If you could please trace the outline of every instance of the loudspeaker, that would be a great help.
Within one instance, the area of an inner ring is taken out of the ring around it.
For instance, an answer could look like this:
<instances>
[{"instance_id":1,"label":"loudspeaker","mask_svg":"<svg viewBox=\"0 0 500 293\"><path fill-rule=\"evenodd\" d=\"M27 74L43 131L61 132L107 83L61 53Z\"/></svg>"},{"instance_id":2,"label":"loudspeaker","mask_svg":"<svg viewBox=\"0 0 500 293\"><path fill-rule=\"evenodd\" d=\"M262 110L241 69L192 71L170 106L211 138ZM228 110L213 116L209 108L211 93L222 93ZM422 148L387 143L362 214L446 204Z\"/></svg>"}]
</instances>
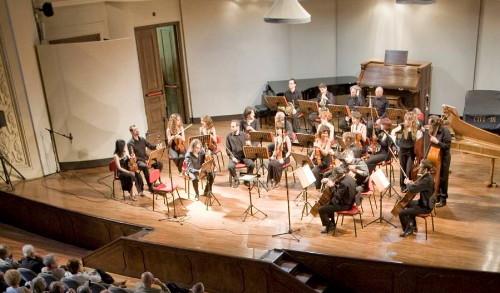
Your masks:
<instances>
[{"instance_id":1,"label":"loudspeaker","mask_svg":"<svg viewBox=\"0 0 500 293\"><path fill-rule=\"evenodd\" d=\"M6 117L5 118L5 113L4 111L0 111L0 129L7 126Z\"/></svg>"},{"instance_id":2,"label":"loudspeaker","mask_svg":"<svg viewBox=\"0 0 500 293\"><path fill-rule=\"evenodd\" d=\"M46 17L50 17L54 15L54 12L52 4L49 2L44 2L39 10L43 12L43 13Z\"/></svg>"}]
</instances>

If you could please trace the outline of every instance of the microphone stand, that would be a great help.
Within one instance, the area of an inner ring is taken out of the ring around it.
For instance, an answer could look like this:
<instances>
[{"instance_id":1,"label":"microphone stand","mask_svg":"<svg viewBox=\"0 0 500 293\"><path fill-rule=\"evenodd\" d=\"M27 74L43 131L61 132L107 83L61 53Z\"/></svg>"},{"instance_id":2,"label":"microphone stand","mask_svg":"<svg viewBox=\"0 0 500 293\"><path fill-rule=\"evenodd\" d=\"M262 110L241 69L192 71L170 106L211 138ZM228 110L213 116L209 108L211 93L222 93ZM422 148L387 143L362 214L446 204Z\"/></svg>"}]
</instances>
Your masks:
<instances>
[{"instance_id":1,"label":"microphone stand","mask_svg":"<svg viewBox=\"0 0 500 293\"><path fill-rule=\"evenodd\" d=\"M284 169L285 175L285 181L287 200L288 221L288 231L286 232L275 234L271 236L274 237L286 235L291 235L295 241L300 242L300 240L294 233L301 230L299 229L293 230L291 224L290 200L289 195L289 190L288 181L287 170L286 168ZM286 119L286 114L285 116L284 129L286 132L286 124L287 120Z\"/></svg>"},{"instance_id":2,"label":"microphone stand","mask_svg":"<svg viewBox=\"0 0 500 293\"><path fill-rule=\"evenodd\" d=\"M71 133L68 134L68 135L55 131L51 128L45 128L49 133L50 134L51 142L53 149L55 159L56 163L56 173L60 173L61 172L60 167L60 163L58 155L57 148L55 141L55 134L70 140L71 143L73 139L73 137Z\"/></svg>"}]
</instances>

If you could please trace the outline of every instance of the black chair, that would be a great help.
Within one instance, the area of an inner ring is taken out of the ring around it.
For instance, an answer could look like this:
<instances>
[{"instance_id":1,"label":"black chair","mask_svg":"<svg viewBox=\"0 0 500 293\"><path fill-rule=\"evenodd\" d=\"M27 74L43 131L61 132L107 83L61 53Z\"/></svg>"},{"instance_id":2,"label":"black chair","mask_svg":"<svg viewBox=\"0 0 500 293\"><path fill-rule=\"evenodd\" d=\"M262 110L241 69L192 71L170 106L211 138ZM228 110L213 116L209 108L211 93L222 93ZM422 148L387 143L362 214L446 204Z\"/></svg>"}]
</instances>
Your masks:
<instances>
[{"instance_id":1,"label":"black chair","mask_svg":"<svg viewBox=\"0 0 500 293\"><path fill-rule=\"evenodd\" d=\"M19 268L17 269L20 274L22 278L25 282L29 282L37 276L37 274L31 270L29 269L23 268Z\"/></svg>"},{"instance_id":2,"label":"black chair","mask_svg":"<svg viewBox=\"0 0 500 293\"><path fill-rule=\"evenodd\" d=\"M3 272L4 273L8 270L12 268L10 265L0 265L0 272Z\"/></svg>"},{"instance_id":3,"label":"black chair","mask_svg":"<svg viewBox=\"0 0 500 293\"><path fill-rule=\"evenodd\" d=\"M102 290L106 290L106 288L102 285L98 283L92 282L89 281L89 288L91 289L92 293L100 293Z\"/></svg>"},{"instance_id":4,"label":"black chair","mask_svg":"<svg viewBox=\"0 0 500 293\"><path fill-rule=\"evenodd\" d=\"M40 273L39 276L43 278L46 282L48 288L52 282L60 281L58 279L54 277L51 273Z\"/></svg>"},{"instance_id":5,"label":"black chair","mask_svg":"<svg viewBox=\"0 0 500 293\"><path fill-rule=\"evenodd\" d=\"M77 282L74 280L67 278L63 278L62 281L67 287L72 289L76 290L79 286L78 282Z\"/></svg>"}]
</instances>

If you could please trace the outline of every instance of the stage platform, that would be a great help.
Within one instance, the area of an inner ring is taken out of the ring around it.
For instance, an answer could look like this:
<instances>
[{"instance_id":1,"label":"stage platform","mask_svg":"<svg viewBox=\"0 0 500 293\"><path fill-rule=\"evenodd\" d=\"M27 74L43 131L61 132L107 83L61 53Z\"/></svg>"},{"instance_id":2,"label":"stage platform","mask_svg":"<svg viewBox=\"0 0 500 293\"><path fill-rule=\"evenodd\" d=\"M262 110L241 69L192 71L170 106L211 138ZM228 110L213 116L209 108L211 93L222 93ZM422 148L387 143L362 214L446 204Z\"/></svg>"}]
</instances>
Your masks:
<instances>
[{"instance_id":1,"label":"stage platform","mask_svg":"<svg viewBox=\"0 0 500 293\"><path fill-rule=\"evenodd\" d=\"M13 194L58 207L99 217L103 217L154 228L142 238L151 242L239 257L258 258L269 249L282 248L333 255L427 266L494 272L500 272L500 192L500 188L486 188L485 183L488 179L488 159L454 152L452 158L452 173L450 177L449 198L447 207L438 209L433 233L429 220L429 233L426 241L424 221L417 218L419 231L416 236L400 238L399 220L395 217L390 220L399 228L377 223L361 229L358 221L358 236L355 237L351 218L345 218L343 226L338 227L336 236L320 234L320 220L310 215L301 220L302 203L293 201L301 189L298 182L294 184L291 174L289 174L292 228L301 230L294 234L301 240L296 242L291 236L271 237L277 233L286 232L288 228L286 193L283 179L280 188L267 192L263 191L260 199L253 191L253 204L269 216L264 218L260 213L242 222L242 215L249 203L247 188L243 185L236 189L229 187L227 170L216 175L214 192L223 207L213 206L207 211L204 204L205 198L195 202L193 195L188 199L182 178L174 171L173 179L179 185L184 207L176 200L178 219L168 219L161 196L155 202L156 211L152 211L152 196L148 193L137 201L123 200L119 183L116 182L116 200L111 197L112 176L107 167L65 172L37 179L16 183ZM369 202L364 202L363 224L368 223L378 215L378 208L372 217ZM384 199L383 213L388 219L395 199ZM310 200L313 205L319 193L310 187ZM168 176L164 170L162 177L165 182ZM174 213L170 204L170 217ZM496 182L500 181L497 171ZM396 181L399 174L396 170Z\"/></svg>"}]
</instances>

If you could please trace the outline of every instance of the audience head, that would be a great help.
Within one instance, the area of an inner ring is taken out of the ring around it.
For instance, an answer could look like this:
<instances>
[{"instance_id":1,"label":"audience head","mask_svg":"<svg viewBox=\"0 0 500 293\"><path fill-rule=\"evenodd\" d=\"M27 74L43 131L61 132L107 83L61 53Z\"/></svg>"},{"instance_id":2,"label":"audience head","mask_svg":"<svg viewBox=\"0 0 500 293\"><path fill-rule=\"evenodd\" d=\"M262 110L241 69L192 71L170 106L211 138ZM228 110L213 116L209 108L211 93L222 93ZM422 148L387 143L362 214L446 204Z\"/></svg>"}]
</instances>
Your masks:
<instances>
[{"instance_id":1,"label":"audience head","mask_svg":"<svg viewBox=\"0 0 500 293\"><path fill-rule=\"evenodd\" d=\"M380 86L378 86L375 90L375 96L380 97L382 96L384 91L382 87Z\"/></svg>"},{"instance_id":2,"label":"audience head","mask_svg":"<svg viewBox=\"0 0 500 293\"><path fill-rule=\"evenodd\" d=\"M76 293L92 293L91 288L90 290L89 286L85 285L82 285L77 288Z\"/></svg>"},{"instance_id":3,"label":"audience head","mask_svg":"<svg viewBox=\"0 0 500 293\"><path fill-rule=\"evenodd\" d=\"M65 291L65 284L63 282L59 281L54 281L56 282L52 282L49 287L49 293L64 293Z\"/></svg>"},{"instance_id":4,"label":"audience head","mask_svg":"<svg viewBox=\"0 0 500 293\"><path fill-rule=\"evenodd\" d=\"M10 257L10 253L9 249L6 245L2 244L0 244L0 259L4 260Z\"/></svg>"},{"instance_id":5,"label":"audience head","mask_svg":"<svg viewBox=\"0 0 500 293\"><path fill-rule=\"evenodd\" d=\"M290 78L292 79L289 79L288 83L288 87L290 90L290 91L294 92L296 88L296 80L294 78Z\"/></svg>"},{"instance_id":6,"label":"audience head","mask_svg":"<svg viewBox=\"0 0 500 293\"><path fill-rule=\"evenodd\" d=\"M27 244L22 247L23 256L26 257L34 257L35 255L35 249L32 244Z\"/></svg>"},{"instance_id":7,"label":"audience head","mask_svg":"<svg viewBox=\"0 0 500 293\"><path fill-rule=\"evenodd\" d=\"M255 117L255 111L254 107L250 106L248 106L244 109L243 116L245 120L254 119Z\"/></svg>"},{"instance_id":8,"label":"audience head","mask_svg":"<svg viewBox=\"0 0 500 293\"><path fill-rule=\"evenodd\" d=\"M190 144L189 148L189 152L196 154L198 154L201 150L202 144L200 140L198 139L193 139Z\"/></svg>"},{"instance_id":9,"label":"audience head","mask_svg":"<svg viewBox=\"0 0 500 293\"><path fill-rule=\"evenodd\" d=\"M134 124L130 126L129 129L130 132L132 136L134 136L138 137L139 135L139 131L138 127Z\"/></svg>"},{"instance_id":10,"label":"audience head","mask_svg":"<svg viewBox=\"0 0 500 293\"><path fill-rule=\"evenodd\" d=\"M44 278L39 276L37 277L35 277L31 282L31 288L33 293L41 293L45 292L47 288L47 284Z\"/></svg>"},{"instance_id":11,"label":"audience head","mask_svg":"<svg viewBox=\"0 0 500 293\"><path fill-rule=\"evenodd\" d=\"M51 269L56 268L58 267L55 255L51 254L47 255L43 258L43 263L47 268Z\"/></svg>"},{"instance_id":12,"label":"audience head","mask_svg":"<svg viewBox=\"0 0 500 293\"><path fill-rule=\"evenodd\" d=\"M201 119L201 123L206 129L210 129L214 126L212 118L208 115L204 115Z\"/></svg>"},{"instance_id":13,"label":"audience head","mask_svg":"<svg viewBox=\"0 0 500 293\"><path fill-rule=\"evenodd\" d=\"M240 127L240 121L236 120L232 120L230 125L231 131L235 133L239 131Z\"/></svg>"},{"instance_id":14,"label":"audience head","mask_svg":"<svg viewBox=\"0 0 500 293\"><path fill-rule=\"evenodd\" d=\"M126 144L124 140L118 139L115 143L115 149L114 154L119 155L117 156L122 157L125 152L125 148Z\"/></svg>"},{"instance_id":15,"label":"audience head","mask_svg":"<svg viewBox=\"0 0 500 293\"><path fill-rule=\"evenodd\" d=\"M112 293L107 289L100 291L100 293Z\"/></svg>"},{"instance_id":16,"label":"audience head","mask_svg":"<svg viewBox=\"0 0 500 293\"><path fill-rule=\"evenodd\" d=\"M154 275L150 272L143 272L141 276L141 281L144 285L144 287L149 288L151 287L154 281Z\"/></svg>"},{"instance_id":17,"label":"audience head","mask_svg":"<svg viewBox=\"0 0 500 293\"><path fill-rule=\"evenodd\" d=\"M190 292L195 293L204 293L205 291L203 283L199 282L195 284L194 284L190 290Z\"/></svg>"},{"instance_id":18,"label":"audience head","mask_svg":"<svg viewBox=\"0 0 500 293\"><path fill-rule=\"evenodd\" d=\"M81 269L81 265L79 260L77 259L69 259L67 265L66 264L68 271L72 274L77 274Z\"/></svg>"},{"instance_id":19,"label":"audience head","mask_svg":"<svg viewBox=\"0 0 500 293\"><path fill-rule=\"evenodd\" d=\"M16 288L19 286L21 280L21 276L19 272L17 270L13 269L9 269L4 275L4 279L6 284L11 287Z\"/></svg>"}]
</instances>

